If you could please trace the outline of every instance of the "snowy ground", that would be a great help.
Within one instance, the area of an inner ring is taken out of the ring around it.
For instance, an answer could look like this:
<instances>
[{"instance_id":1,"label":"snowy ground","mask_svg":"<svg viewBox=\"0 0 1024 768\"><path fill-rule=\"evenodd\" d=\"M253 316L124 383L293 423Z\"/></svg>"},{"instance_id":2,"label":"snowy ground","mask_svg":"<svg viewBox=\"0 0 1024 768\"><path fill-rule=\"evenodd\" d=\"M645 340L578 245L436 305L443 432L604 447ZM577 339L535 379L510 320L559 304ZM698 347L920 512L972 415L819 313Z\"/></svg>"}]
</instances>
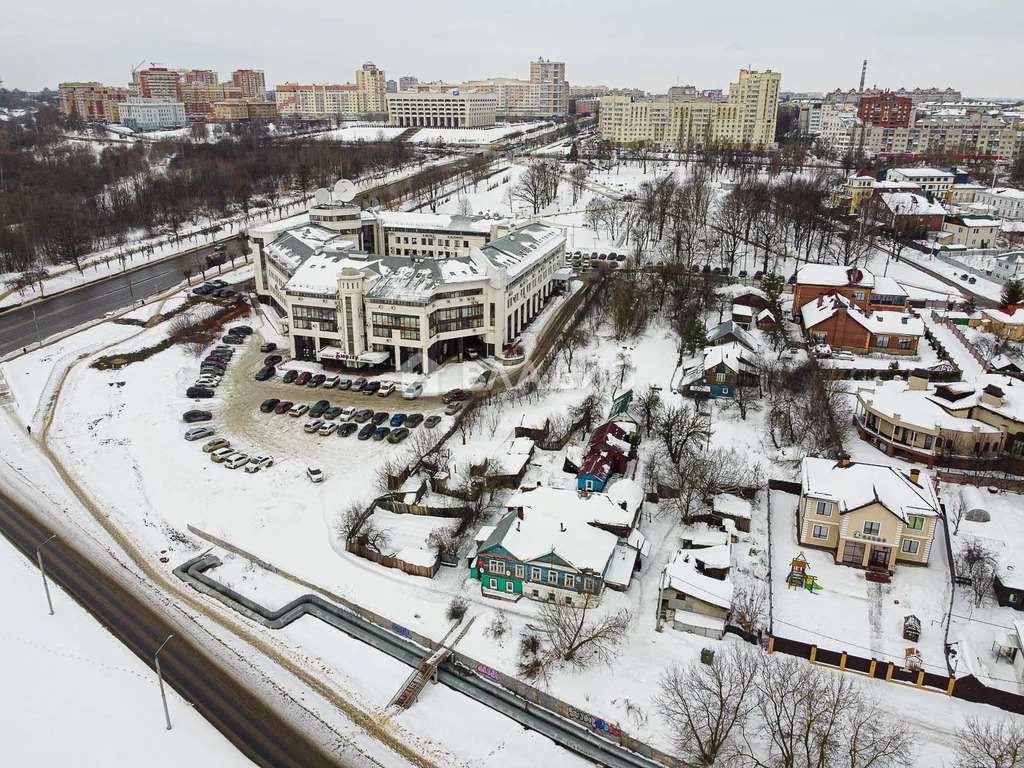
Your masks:
<instances>
[{"instance_id":1,"label":"snowy ground","mask_svg":"<svg viewBox=\"0 0 1024 768\"><path fill-rule=\"evenodd\" d=\"M522 132L532 137L554 128L553 124L542 122L501 124L490 128L457 129L421 128L410 140L415 144L434 144L438 143L475 145L490 144L512 133ZM319 134L317 138L323 140L346 141L371 141L392 139L409 129L379 124L349 124L338 129Z\"/></svg>"},{"instance_id":2,"label":"snowy ground","mask_svg":"<svg viewBox=\"0 0 1024 768\"><path fill-rule=\"evenodd\" d=\"M952 265L938 258L908 249L901 256L901 261L905 261L911 264L920 264L932 271L963 284L965 289L994 300L998 300L1003 290L1003 285L997 282L967 271L963 268ZM971 277L975 278L975 283L968 282Z\"/></svg>"},{"instance_id":3,"label":"snowy ground","mask_svg":"<svg viewBox=\"0 0 1024 768\"><path fill-rule=\"evenodd\" d=\"M252 764L169 686L166 690L173 729L166 731L155 672L113 637L80 606L51 581L50 590L56 614L49 616L37 567L0 536L0 578L5 586L0 595L0 611L11 619L0 632L0 652L4 660L3 696L0 711L4 727L4 763L11 766L114 765L179 766L192 760L197 753L217 766L247 766Z\"/></svg>"}]
</instances>

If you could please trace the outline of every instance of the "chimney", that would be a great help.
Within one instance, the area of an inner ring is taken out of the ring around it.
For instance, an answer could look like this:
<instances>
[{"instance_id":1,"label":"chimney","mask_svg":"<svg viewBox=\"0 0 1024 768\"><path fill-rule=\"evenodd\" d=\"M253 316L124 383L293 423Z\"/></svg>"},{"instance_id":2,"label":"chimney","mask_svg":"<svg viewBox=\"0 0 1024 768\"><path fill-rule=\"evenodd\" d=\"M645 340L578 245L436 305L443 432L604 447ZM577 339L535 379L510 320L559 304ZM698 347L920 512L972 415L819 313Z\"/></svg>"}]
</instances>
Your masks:
<instances>
[{"instance_id":1,"label":"chimney","mask_svg":"<svg viewBox=\"0 0 1024 768\"><path fill-rule=\"evenodd\" d=\"M919 484L920 472L919 468L911 468L908 473L910 481L915 484Z\"/></svg>"},{"instance_id":2,"label":"chimney","mask_svg":"<svg viewBox=\"0 0 1024 768\"><path fill-rule=\"evenodd\" d=\"M849 454L843 453L840 458L841 466L845 468L851 466L851 459Z\"/></svg>"},{"instance_id":3,"label":"chimney","mask_svg":"<svg viewBox=\"0 0 1024 768\"><path fill-rule=\"evenodd\" d=\"M519 507L517 511L517 516L519 520L523 520L524 518L524 511L522 507Z\"/></svg>"}]
</instances>

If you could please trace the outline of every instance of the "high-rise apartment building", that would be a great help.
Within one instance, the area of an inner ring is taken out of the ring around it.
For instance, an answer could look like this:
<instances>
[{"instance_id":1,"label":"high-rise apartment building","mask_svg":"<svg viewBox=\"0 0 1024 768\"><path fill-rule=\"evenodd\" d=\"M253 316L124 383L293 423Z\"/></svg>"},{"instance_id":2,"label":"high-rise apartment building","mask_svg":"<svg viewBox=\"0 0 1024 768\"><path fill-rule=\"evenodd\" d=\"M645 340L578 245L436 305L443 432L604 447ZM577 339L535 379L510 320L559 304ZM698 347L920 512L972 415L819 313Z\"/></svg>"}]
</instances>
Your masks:
<instances>
[{"instance_id":1,"label":"high-rise apartment building","mask_svg":"<svg viewBox=\"0 0 1024 768\"><path fill-rule=\"evenodd\" d=\"M398 91L403 92L415 90L416 87L419 82L417 77L413 76L400 76L398 83Z\"/></svg>"},{"instance_id":2,"label":"high-rise apartment building","mask_svg":"<svg viewBox=\"0 0 1024 768\"><path fill-rule=\"evenodd\" d=\"M389 78L386 82L386 93L398 93L398 85L397 81Z\"/></svg>"},{"instance_id":3,"label":"high-rise apartment building","mask_svg":"<svg viewBox=\"0 0 1024 768\"><path fill-rule=\"evenodd\" d=\"M230 83L220 84L185 84L180 87L180 99L184 105L186 117L192 121L202 121L213 118L213 103L221 101L242 98L242 90Z\"/></svg>"},{"instance_id":4,"label":"high-rise apartment building","mask_svg":"<svg viewBox=\"0 0 1024 768\"><path fill-rule=\"evenodd\" d=\"M232 71L232 82L235 88L240 89L242 98L264 100L266 100L266 88L264 72L261 70L243 69Z\"/></svg>"},{"instance_id":5,"label":"high-rise apartment building","mask_svg":"<svg viewBox=\"0 0 1024 768\"><path fill-rule=\"evenodd\" d=\"M360 94L361 103L359 111L378 113L386 111L385 99L386 87L386 78L385 71L376 67L372 62L365 62L361 69L356 71L356 85Z\"/></svg>"},{"instance_id":6,"label":"high-rise apartment building","mask_svg":"<svg viewBox=\"0 0 1024 768\"><path fill-rule=\"evenodd\" d=\"M359 90L356 85L320 84L305 85L293 84L283 84L276 87L276 101L278 114L300 117L331 117L348 114L356 114L363 110L361 104L362 100Z\"/></svg>"},{"instance_id":7,"label":"high-rise apartment building","mask_svg":"<svg viewBox=\"0 0 1024 768\"><path fill-rule=\"evenodd\" d=\"M545 116L564 116L568 114L569 86L565 79L565 62L548 61L542 58L530 63L530 80L536 101L537 114Z\"/></svg>"},{"instance_id":8,"label":"high-rise apartment building","mask_svg":"<svg viewBox=\"0 0 1024 768\"><path fill-rule=\"evenodd\" d=\"M194 69L185 71L183 79L186 84L215 85L219 83L218 73L211 70L199 70Z\"/></svg>"},{"instance_id":9,"label":"high-rise apartment building","mask_svg":"<svg viewBox=\"0 0 1024 768\"><path fill-rule=\"evenodd\" d=\"M600 100L599 130L601 137L619 144L650 142L669 148L684 144L699 147L712 143L734 146L766 147L774 142L781 77L778 72L741 70L737 83L731 83L728 98L703 98L696 100L677 100L659 99L635 100L630 96L606 96Z\"/></svg>"},{"instance_id":10,"label":"high-rise apartment building","mask_svg":"<svg viewBox=\"0 0 1024 768\"><path fill-rule=\"evenodd\" d=\"M151 68L135 71L135 84L138 88L139 95L148 98L158 99L166 101L176 101L180 100L181 74L176 70L171 70L165 67L149 67Z\"/></svg>"},{"instance_id":11,"label":"high-rise apartment building","mask_svg":"<svg viewBox=\"0 0 1024 768\"><path fill-rule=\"evenodd\" d=\"M137 94L130 88L109 87L97 82L86 83L85 82L59 83L60 108L64 116L76 115L85 120L103 122L119 122L119 104Z\"/></svg>"},{"instance_id":12,"label":"high-rise apartment building","mask_svg":"<svg viewBox=\"0 0 1024 768\"><path fill-rule=\"evenodd\" d=\"M914 109L912 98L905 96L899 96L889 91L876 95L862 97L859 102L857 113L859 118L876 126L891 128L909 128L912 119Z\"/></svg>"}]
</instances>

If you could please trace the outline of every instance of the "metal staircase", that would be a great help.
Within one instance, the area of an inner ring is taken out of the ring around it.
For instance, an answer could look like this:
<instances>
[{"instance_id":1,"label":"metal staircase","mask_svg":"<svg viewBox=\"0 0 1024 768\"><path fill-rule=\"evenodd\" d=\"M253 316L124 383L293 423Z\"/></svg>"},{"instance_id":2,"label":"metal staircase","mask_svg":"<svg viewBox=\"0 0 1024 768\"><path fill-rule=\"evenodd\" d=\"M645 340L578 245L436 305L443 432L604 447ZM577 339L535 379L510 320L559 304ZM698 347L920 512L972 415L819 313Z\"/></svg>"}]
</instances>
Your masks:
<instances>
[{"instance_id":1,"label":"metal staircase","mask_svg":"<svg viewBox=\"0 0 1024 768\"><path fill-rule=\"evenodd\" d=\"M422 660L388 705L396 705L402 709L408 709L415 701L419 694L425 686L428 680L436 681L438 667L451 655L454 647L464 636L475 619L475 615L467 621L458 635L450 644L448 640L459 625L453 626L442 641L438 648Z\"/></svg>"}]
</instances>

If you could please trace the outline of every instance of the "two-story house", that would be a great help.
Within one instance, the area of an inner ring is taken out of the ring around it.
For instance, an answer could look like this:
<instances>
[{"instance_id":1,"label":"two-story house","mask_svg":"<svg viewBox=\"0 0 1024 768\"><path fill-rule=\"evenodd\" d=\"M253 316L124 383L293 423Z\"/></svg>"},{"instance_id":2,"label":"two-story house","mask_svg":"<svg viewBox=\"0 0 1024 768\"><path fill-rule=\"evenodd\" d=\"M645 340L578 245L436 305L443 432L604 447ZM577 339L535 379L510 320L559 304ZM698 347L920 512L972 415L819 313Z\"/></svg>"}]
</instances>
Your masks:
<instances>
[{"instance_id":1,"label":"two-story house","mask_svg":"<svg viewBox=\"0 0 1024 768\"><path fill-rule=\"evenodd\" d=\"M829 459L806 457L802 464L801 491L798 510L798 535L800 544L831 550L837 563L856 567L882 569L892 573L897 563L925 565L928 561L935 534L939 504L932 482L915 467L905 472L894 467L852 462L847 456L837 462Z\"/></svg>"},{"instance_id":2,"label":"two-story house","mask_svg":"<svg viewBox=\"0 0 1024 768\"><path fill-rule=\"evenodd\" d=\"M920 317L906 312L863 310L839 292L822 295L801 307L801 318L810 343L816 345L828 345L835 349L864 353L873 352L908 355L916 354L920 338L924 336L924 324Z\"/></svg>"}]
</instances>

